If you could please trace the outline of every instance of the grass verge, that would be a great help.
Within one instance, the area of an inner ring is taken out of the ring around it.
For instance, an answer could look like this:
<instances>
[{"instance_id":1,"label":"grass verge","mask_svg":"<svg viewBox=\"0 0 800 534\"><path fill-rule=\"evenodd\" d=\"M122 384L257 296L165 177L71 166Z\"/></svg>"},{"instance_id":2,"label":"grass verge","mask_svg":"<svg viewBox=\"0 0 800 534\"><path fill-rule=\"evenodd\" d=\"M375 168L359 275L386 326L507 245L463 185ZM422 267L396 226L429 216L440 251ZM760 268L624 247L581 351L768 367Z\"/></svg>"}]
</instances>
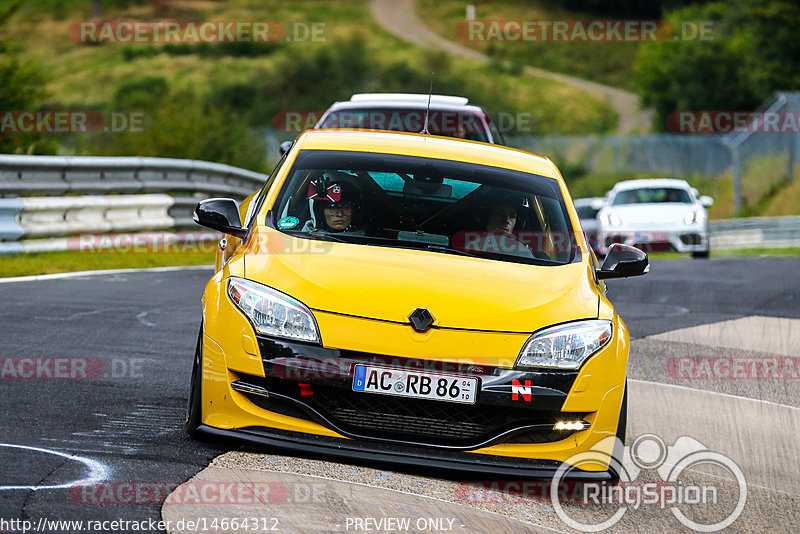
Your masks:
<instances>
[{"instance_id":1,"label":"grass verge","mask_svg":"<svg viewBox=\"0 0 800 534\"><path fill-rule=\"evenodd\" d=\"M795 257L800 256L800 247L791 247L787 248L757 248L726 250L711 250L711 258L746 257ZM657 253L648 253L648 257L653 260L666 259L692 259L689 253L668 252L659 252Z\"/></svg>"},{"instance_id":2,"label":"grass verge","mask_svg":"<svg viewBox=\"0 0 800 534\"><path fill-rule=\"evenodd\" d=\"M215 256L214 252L169 252L147 251L134 253L117 251L78 252L64 251L19 254L0 257L0 278L92 270L162 267L175 266L207 265L213 266Z\"/></svg>"}]
</instances>

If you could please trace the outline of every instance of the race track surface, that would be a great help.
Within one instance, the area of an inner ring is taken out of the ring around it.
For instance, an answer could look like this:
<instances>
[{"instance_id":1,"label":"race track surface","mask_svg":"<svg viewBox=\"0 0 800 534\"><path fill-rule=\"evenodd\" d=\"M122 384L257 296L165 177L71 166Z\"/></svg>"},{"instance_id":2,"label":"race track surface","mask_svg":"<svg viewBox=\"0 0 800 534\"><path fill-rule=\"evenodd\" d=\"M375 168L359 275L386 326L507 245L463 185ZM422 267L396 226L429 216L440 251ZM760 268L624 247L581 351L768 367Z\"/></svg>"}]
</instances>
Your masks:
<instances>
[{"instance_id":1,"label":"race track surface","mask_svg":"<svg viewBox=\"0 0 800 534\"><path fill-rule=\"evenodd\" d=\"M0 520L151 520L230 515L232 509L217 505L188 508L185 500L162 507L163 497L194 476L196 481L221 479L262 481L288 492L268 509L239 507L277 520L277 532L400 531L397 524L382 523L383 531L362 520L402 516L426 522L404 531L436 532L571 531L546 498L486 498L467 482L475 477L361 463L349 464L246 448L229 443L212 445L188 440L182 429L192 356L200 318L200 297L211 270L203 269L105 274L55 279L0 283L0 429ZM609 282L609 295L631 330L628 444L643 434L653 434L668 446L685 436L734 461L747 479L747 502L741 515L728 528L734 531L795 530L800 508L800 468L797 461L797 437L800 433L800 397L797 372L800 318L800 258L734 258L703 261L655 260L647 277ZM615 530L687 531L668 509L644 505L625 514ZM691 476L715 483L721 498L737 494L735 485L721 474L698 468ZM586 520L594 511L570 504L572 515ZM735 367L737 359L747 362L747 368ZM436 518L456 521L433 523Z\"/></svg>"}]
</instances>

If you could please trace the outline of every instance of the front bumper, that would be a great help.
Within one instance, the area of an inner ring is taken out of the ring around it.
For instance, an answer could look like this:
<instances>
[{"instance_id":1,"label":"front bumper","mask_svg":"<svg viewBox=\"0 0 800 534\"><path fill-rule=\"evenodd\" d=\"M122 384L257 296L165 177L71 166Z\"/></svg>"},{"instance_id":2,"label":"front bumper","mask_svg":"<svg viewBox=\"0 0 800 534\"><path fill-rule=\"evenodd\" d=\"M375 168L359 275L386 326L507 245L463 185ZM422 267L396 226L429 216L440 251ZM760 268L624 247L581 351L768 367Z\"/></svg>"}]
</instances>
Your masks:
<instances>
[{"instance_id":1,"label":"front bumper","mask_svg":"<svg viewBox=\"0 0 800 534\"><path fill-rule=\"evenodd\" d=\"M577 376L578 371L521 371L481 365L440 362L334 349L259 336L258 343L264 366L264 378L238 372L231 388L246 396L254 404L269 411L317 423L343 436L356 439L453 450L476 450L500 443L549 443L567 439L573 431L554 431L553 425L560 420L585 420L587 428L595 414L583 412L564 412L562 407ZM357 364L478 380L477 403L466 404L353 391L354 368Z\"/></svg>"},{"instance_id":2,"label":"front bumper","mask_svg":"<svg viewBox=\"0 0 800 534\"><path fill-rule=\"evenodd\" d=\"M386 362L381 356L358 354L304 344L258 338L264 377L229 369L220 346L204 335L203 432L286 449L403 464L423 465L439 468L533 477L551 477L563 461L596 445L599 441L616 433L624 381L624 366L620 374L608 365L608 359L589 360L581 372L529 372L483 366L451 364L449 369L437 368L429 372L463 373L481 377L479 404L473 418L463 417L463 427L485 425L470 435L455 435L454 430L459 428L461 405L437 401L416 401L404 398L390 410L377 410L389 421L397 418L405 427L418 429L416 433L410 434L391 428L358 424L372 416L362 407L338 404L331 399L358 395L367 405L387 405L388 396L351 392L351 363L367 358L373 363L400 364L414 368L415 362L396 358ZM602 392L610 384L615 384L599 397L601 402L578 403L593 372L599 381L604 372L608 375L598 387ZM590 427L581 431L552 431L554 421L568 416L588 422ZM575 478L602 480L609 478L609 473L600 468L595 471L576 471ZM417 414L395 410L425 403L438 410L438 414ZM531 403L520 393L515 400L511 387L515 380L523 386L530 379ZM614 359L620 350L627 357L627 345L617 343L617 335L604 350ZM242 382L264 387L269 395L264 396L233 387ZM427 421L433 433L418 432ZM320 365L322 357L337 365L328 367ZM341 417L341 408L350 409L351 418ZM401 419L417 415L416 419Z\"/></svg>"},{"instance_id":3,"label":"front bumper","mask_svg":"<svg viewBox=\"0 0 800 534\"><path fill-rule=\"evenodd\" d=\"M637 247L646 252L662 252L666 251L689 252L707 252L709 247L709 238L707 229L694 226L688 226L684 228L669 230L639 229L612 227L604 228L598 231L598 253L602 255L607 254L608 248L615 243L620 243Z\"/></svg>"},{"instance_id":4,"label":"front bumper","mask_svg":"<svg viewBox=\"0 0 800 534\"><path fill-rule=\"evenodd\" d=\"M232 430L219 429L206 425L201 425L198 430L207 436L231 439L253 444L315 455L319 454L341 458L457 471L467 471L484 475L548 479L553 477L561 465L560 461L483 455L477 460L474 454L445 452L420 448L358 441L335 437L319 436L279 430L272 428L255 427ZM567 471L563 478L569 480L602 481L611 479L613 475L609 470L590 472L573 469Z\"/></svg>"}]
</instances>

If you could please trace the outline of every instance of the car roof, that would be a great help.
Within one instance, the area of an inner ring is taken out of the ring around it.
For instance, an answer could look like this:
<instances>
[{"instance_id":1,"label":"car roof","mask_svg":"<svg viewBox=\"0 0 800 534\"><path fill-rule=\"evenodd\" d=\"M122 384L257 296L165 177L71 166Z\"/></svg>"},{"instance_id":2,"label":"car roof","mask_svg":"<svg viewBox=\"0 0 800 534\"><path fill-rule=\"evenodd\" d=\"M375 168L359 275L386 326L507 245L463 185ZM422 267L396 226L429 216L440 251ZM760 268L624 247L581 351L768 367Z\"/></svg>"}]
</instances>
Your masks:
<instances>
[{"instance_id":1,"label":"car roof","mask_svg":"<svg viewBox=\"0 0 800 534\"><path fill-rule=\"evenodd\" d=\"M351 95L350 102L384 102L402 102L427 105L429 96L428 94L394 93L363 93ZM469 100L465 97L442 95L430 95L430 100L431 104L443 104L451 106L462 106L468 104Z\"/></svg>"},{"instance_id":2,"label":"car roof","mask_svg":"<svg viewBox=\"0 0 800 534\"><path fill-rule=\"evenodd\" d=\"M653 179L647 179L627 180L616 183L612 189L612 191L616 191L642 188L661 187L673 187L687 189L691 189L691 186L684 179L660 178L655 178Z\"/></svg>"},{"instance_id":3,"label":"car roof","mask_svg":"<svg viewBox=\"0 0 800 534\"><path fill-rule=\"evenodd\" d=\"M519 150L487 143L407 132L393 132L357 129L352 130L338 129L314 129L303 132L297 139L293 148L316 150L335 150L397 154L468 162L541 175L561 181L553 163L547 158Z\"/></svg>"},{"instance_id":4,"label":"car roof","mask_svg":"<svg viewBox=\"0 0 800 534\"><path fill-rule=\"evenodd\" d=\"M336 101L328 108L327 112L349 109L363 109L367 108L382 109L425 109L428 104L428 94L387 93L365 93L353 95L349 101ZM471 112L483 112L479 106L468 105L468 99L464 97L441 95L431 95L430 107L434 110L457 110Z\"/></svg>"}]
</instances>

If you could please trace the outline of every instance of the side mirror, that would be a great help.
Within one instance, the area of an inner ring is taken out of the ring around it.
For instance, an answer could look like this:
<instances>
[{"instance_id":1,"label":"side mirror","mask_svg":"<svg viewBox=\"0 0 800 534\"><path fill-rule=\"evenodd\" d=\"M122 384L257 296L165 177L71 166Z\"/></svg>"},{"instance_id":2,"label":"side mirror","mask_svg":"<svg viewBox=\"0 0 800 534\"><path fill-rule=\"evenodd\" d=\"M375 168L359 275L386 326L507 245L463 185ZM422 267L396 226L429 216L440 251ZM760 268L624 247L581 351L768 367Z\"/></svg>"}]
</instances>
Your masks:
<instances>
[{"instance_id":1,"label":"side mirror","mask_svg":"<svg viewBox=\"0 0 800 534\"><path fill-rule=\"evenodd\" d=\"M616 243L610 246L600 269L596 271L598 279L622 278L632 276L637 276L646 274L650 269L649 261L646 253L634 247L627 245Z\"/></svg>"},{"instance_id":2,"label":"side mirror","mask_svg":"<svg viewBox=\"0 0 800 534\"><path fill-rule=\"evenodd\" d=\"M233 199L227 198L213 198L200 201L194 210L193 217L194 222L206 227L237 237L242 238L247 234L247 230L241 226L240 215L238 205Z\"/></svg>"},{"instance_id":3,"label":"side mirror","mask_svg":"<svg viewBox=\"0 0 800 534\"><path fill-rule=\"evenodd\" d=\"M280 144L279 149L279 154L282 156L291 149L291 148L294 143L294 141L285 141Z\"/></svg>"},{"instance_id":4,"label":"side mirror","mask_svg":"<svg viewBox=\"0 0 800 534\"><path fill-rule=\"evenodd\" d=\"M700 202L704 207L708 207L713 206L714 202L713 198L705 195L700 197Z\"/></svg>"}]
</instances>

